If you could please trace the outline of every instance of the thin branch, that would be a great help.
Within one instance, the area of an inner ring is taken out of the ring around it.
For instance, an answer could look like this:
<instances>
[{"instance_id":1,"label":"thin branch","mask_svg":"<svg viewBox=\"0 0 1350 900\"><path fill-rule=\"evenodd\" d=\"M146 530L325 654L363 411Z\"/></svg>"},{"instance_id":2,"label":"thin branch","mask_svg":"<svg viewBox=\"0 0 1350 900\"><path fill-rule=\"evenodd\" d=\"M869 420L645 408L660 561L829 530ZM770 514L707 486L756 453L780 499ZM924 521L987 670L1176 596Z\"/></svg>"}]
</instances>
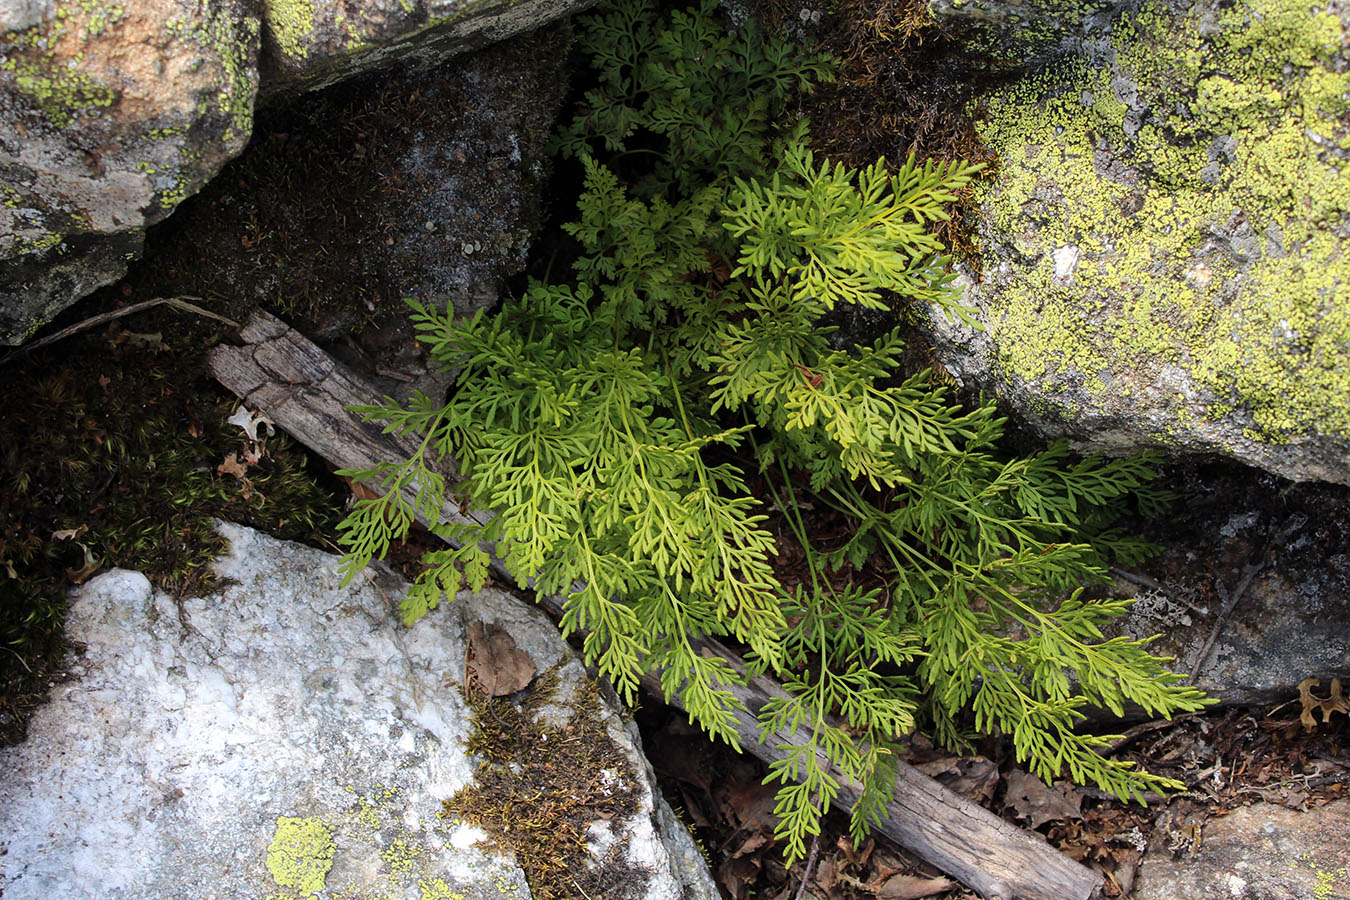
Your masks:
<instances>
[{"instance_id":1,"label":"thin branch","mask_svg":"<svg viewBox=\"0 0 1350 900\"><path fill-rule=\"evenodd\" d=\"M201 301L199 297L169 297L154 299L137 303L91 317L38 340L27 344L8 354L0 361L0 365L6 364L30 352L95 326L160 305L167 305L220 321L234 328L241 327L238 322L190 303L189 300Z\"/></svg>"},{"instance_id":2,"label":"thin branch","mask_svg":"<svg viewBox=\"0 0 1350 900\"><path fill-rule=\"evenodd\" d=\"M812 841L809 853L803 873L800 886L795 896L794 900L803 900L817 860L819 847L819 832L812 836Z\"/></svg>"},{"instance_id":3,"label":"thin branch","mask_svg":"<svg viewBox=\"0 0 1350 900\"><path fill-rule=\"evenodd\" d=\"M1223 607L1187 679L1187 683L1194 684L1202 667L1207 660L1227 620L1246 591L1254 577L1264 567L1260 562L1246 567L1241 580L1231 596L1227 597ZM1216 588L1221 592L1225 591L1221 583L1216 581Z\"/></svg>"}]
</instances>

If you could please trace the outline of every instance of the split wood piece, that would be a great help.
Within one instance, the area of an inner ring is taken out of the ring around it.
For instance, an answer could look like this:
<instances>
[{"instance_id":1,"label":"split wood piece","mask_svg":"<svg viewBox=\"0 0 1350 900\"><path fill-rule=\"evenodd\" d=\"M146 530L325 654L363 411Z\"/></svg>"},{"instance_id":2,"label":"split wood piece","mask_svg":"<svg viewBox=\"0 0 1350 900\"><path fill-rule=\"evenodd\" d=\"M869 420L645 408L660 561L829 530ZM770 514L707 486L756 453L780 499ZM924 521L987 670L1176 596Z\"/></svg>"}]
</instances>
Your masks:
<instances>
[{"instance_id":1,"label":"split wood piece","mask_svg":"<svg viewBox=\"0 0 1350 900\"><path fill-rule=\"evenodd\" d=\"M348 406L378 403L381 398L373 388L307 339L270 315L256 314L241 331L245 347L217 346L209 356L210 368L219 381L333 465L342 468L372 468L376 463L406 459L419 448L411 437L384 433L380 426L362 421ZM1037 834L1018 828L901 762L894 794L879 832L990 900L1095 900L1101 896L1102 878L1055 850ZM731 689L746 708L737 713L736 727L743 749L770 764L786 756L777 746L810 740L805 730L760 743L756 713L774 696L784 696L781 685L762 675ZM695 643L702 654L721 656L740 672L745 670L739 655L706 638ZM462 511L452 501L442 507L442 522L486 522L486 514ZM859 797L859 786L845 782L835 805L848 813ZM660 694L659 682L651 675L645 685ZM546 605L558 611L558 598L542 598Z\"/></svg>"}]
</instances>

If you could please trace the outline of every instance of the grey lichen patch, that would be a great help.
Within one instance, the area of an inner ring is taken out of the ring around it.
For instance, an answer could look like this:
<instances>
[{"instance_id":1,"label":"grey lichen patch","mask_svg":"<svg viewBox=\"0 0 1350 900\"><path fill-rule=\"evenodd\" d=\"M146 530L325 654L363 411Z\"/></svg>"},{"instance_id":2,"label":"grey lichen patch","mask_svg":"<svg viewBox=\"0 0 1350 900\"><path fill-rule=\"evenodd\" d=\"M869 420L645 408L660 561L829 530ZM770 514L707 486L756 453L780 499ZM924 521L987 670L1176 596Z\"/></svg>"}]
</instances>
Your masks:
<instances>
[{"instance_id":1,"label":"grey lichen patch","mask_svg":"<svg viewBox=\"0 0 1350 900\"><path fill-rule=\"evenodd\" d=\"M1350 235L1350 83L1342 48L1346 29L1336 14L1289 0L1243 0L1226 8L1203 2L1182 15L1153 2L1115 21L1093 58L1071 60L991 96L982 132L1003 159L1000 178L982 196L1002 264L986 267L985 283L972 291L984 307L1004 377L1034 384L1042 395L1073 389L1110 406L1162 385L1173 390L1154 435L1162 440L1187 412L1209 420L1232 416L1248 423L1246 439L1278 443L1316 434L1350 438L1350 304L1345 247Z\"/></svg>"}]
</instances>

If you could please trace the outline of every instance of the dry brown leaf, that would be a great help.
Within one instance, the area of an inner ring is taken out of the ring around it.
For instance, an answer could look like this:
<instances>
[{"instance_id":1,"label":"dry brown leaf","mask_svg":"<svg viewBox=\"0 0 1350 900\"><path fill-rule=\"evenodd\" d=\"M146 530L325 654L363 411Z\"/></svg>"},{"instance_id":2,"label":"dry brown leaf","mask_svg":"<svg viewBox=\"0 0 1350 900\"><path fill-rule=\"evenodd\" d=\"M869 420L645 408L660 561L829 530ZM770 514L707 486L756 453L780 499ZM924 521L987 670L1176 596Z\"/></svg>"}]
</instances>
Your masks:
<instances>
[{"instance_id":1,"label":"dry brown leaf","mask_svg":"<svg viewBox=\"0 0 1350 900\"><path fill-rule=\"evenodd\" d=\"M950 891L958 887L955 882L943 877L927 878L904 874L896 874L887 879L876 892L877 900L917 900Z\"/></svg>"},{"instance_id":2,"label":"dry brown leaf","mask_svg":"<svg viewBox=\"0 0 1350 900\"><path fill-rule=\"evenodd\" d=\"M759 859L752 857L734 857L724 860L717 870L717 878L719 883L734 900L743 900L748 896L750 883L758 879L762 867Z\"/></svg>"},{"instance_id":3,"label":"dry brown leaf","mask_svg":"<svg viewBox=\"0 0 1350 900\"><path fill-rule=\"evenodd\" d=\"M1313 686L1320 686L1320 678L1310 677L1300 682L1298 686L1300 703L1302 708L1300 720L1305 730L1310 732L1315 730L1317 723L1313 714L1315 710L1321 712L1323 724L1329 722L1332 714L1338 712L1350 715L1350 704L1344 696L1340 678L1331 678L1330 694L1327 699L1316 697L1312 692Z\"/></svg>"},{"instance_id":4,"label":"dry brown leaf","mask_svg":"<svg viewBox=\"0 0 1350 900\"><path fill-rule=\"evenodd\" d=\"M836 867L834 862L829 856L817 856L817 862L812 872L811 876L815 884L828 892L832 891L837 879Z\"/></svg>"},{"instance_id":5,"label":"dry brown leaf","mask_svg":"<svg viewBox=\"0 0 1350 900\"><path fill-rule=\"evenodd\" d=\"M992 761L982 756L969 757L955 757L936 760L915 766L917 770L933 778L953 791L977 802L987 801L992 798L998 782L998 766Z\"/></svg>"},{"instance_id":6,"label":"dry brown leaf","mask_svg":"<svg viewBox=\"0 0 1350 900\"><path fill-rule=\"evenodd\" d=\"M770 786L754 780L745 782L728 781L720 790L717 798L724 820L738 828L764 832L772 834L778 821L774 813L776 802L776 790Z\"/></svg>"},{"instance_id":7,"label":"dry brown leaf","mask_svg":"<svg viewBox=\"0 0 1350 900\"><path fill-rule=\"evenodd\" d=\"M1083 795L1071 787L1062 788L1046 786L1040 779L1019 769L1012 769L1006 777L1007 785L1006 801L1021 818L1029 819L1033 828L1038 827L1046 822L1058 820L1080 819Z\"/></svg>"},{"instance_id":8,"label":"dry brown leaf","mask_svg":"<svg viewBox=\"0 0 1350 900\"><path fill-rule=\"evenodd\" d=\"M466 657L465 688L471 692L478 692L489 698L509 695L525 689L533 679L537 670L535 662L527 652L517 647L511 634L500 626L479 621L470 624Z\"/></svg>"},{"instance_id":9,"label":"dry brown leaf","mask_svg":"<svg viewBox=\"0 0 1350 900\"><path fill-rule=\"evenodd\" d=\"M79 568L66 568L66 575L73 584L82 584L101 567L101 561L94 557L89 547L82 543L76 542L83 552L84 564Z\"/></svg>"},{"instance_id":10,"label":"dry brown leaf","mask_svg":"<svg viewBox=\"0 0 1350 900\"><path fill-rule=\"evenodd\" d=\"M237 452L231 452L217 468L217 474L228 474L234 476L242 481L247 481L247 463L240 459Z\"/></svg>"},{"instance_id":11,"label":"dry brown leaf","mask_svg":"<svg viewBox=\"0 0 1350 900\"><path fill-rule=\"evenodd\" d=\"M772 840L772 835L762 831L753 831L748 834L730 854L733 858L750 855L770 844Z\"/></svg>"},{"instance_id":12,"label":"dry brown leaf","mask_svg":"<svg viewBox=\"0 0 1350 900\"><path fill-rule=\"evenodd\" d=\"M95 557L89 547L77 539L88 531L88 526L83 524L77 528L59 530L52 533L52 540L68 540L73 542L81 549L84 559L83 565L77 568L66 568L66 574L68 579L75 584L82 584L101 567L101 560ZM6 564L11 577L18 577L11 565Z\"/></svg>"}]
</instances>

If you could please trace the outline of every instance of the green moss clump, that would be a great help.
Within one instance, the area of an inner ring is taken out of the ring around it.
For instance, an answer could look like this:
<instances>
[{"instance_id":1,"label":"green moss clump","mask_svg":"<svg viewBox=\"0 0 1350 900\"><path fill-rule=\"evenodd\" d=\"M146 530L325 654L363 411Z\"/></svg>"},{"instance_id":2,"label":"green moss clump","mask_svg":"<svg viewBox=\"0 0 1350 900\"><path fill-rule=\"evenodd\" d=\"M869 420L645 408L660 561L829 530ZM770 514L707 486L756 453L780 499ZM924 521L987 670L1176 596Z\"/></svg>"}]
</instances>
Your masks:
<instances>
[{"instance_id":1,"label":"green moss clump","mask_svg":"<svg viewBox=\"0 0 1350 900\"><path fill-rule=\"evenodd\" d=\"M1256 427L1250 436L1277 443L1311 433L1350 437L1350 306L1341 229L1350 218L1350 170L1345 161L1350 84L1341 55L1344 28L1336 16L1290 0L1242 0L1201 29L1197 11L1175 17L1153 2L1119 20L1110 31L1114 68L1074 60L991 95L981 130L1003 160L1002 178L983 193L995 232L1008 236L1012 251L1030 260L1011 283L987 294L989 330L998 335L1001 365L1009 376L1040 381L1046 390L1079 378L1098 397L1133 393L1129 371L1143 371L1147 381L1165 367L1177 367L1212 395L1209 418L1249 410ZM1070 273L1056 272L1055 251L1072 246L1082 255ZM1191 407L1196 398L1177 396L1175 411Z\"/></svg>"},{"instance_id":2,"label":"green moss clump","mask_svg":"<svg viewBox=\"0 0 1350 900\"><path fill-rule=\"evenodd\" d=\"M616 827L635 813L640 794L632 779L630 762L609 735L601 714L601 702L592 682L578 688L570 702L571 718L561 727L551 726L537 712L552 702L560 686L557 668L543 674L522 699L469 697L477 725L466 747L483 758L473 783L446 802L444 814L483 827L496 847L514 853L528 880L531 894L537 900L608 895L627 886L620 880L639 876L630 865L612 866L601 864L588 853L589 828L603 810Z\"/></svg>"},{"instance_id":3,"label":"green moss clump","mask_svg":"<svg viewBox=\"0 0 1350 900\"><path fill-rule=\"evenodd\" d=\"M226 548L213 526L218 517L256 527L282 538L319 543L341 515L340 505L298 445L281 435L267 437L265 455L240 478L218 470L229 457L238 460L248 448L242 430L225 422L239 403L205 373L201 352L220 335L182 313L153 311L115 322L109 331L73 337L0 367L7 391L0 417L0 644L10 651L0 655L0 743L22 739L24 721L45 694L50 668L58 664L64 647L62 627L69 588L114 565L145 572L157 586L182 595L212 590L211 560ZM160 329L152 334L123 330L132 327ZM166 342L159 335L176 331Z\"/></svg>"}]
</instances>

